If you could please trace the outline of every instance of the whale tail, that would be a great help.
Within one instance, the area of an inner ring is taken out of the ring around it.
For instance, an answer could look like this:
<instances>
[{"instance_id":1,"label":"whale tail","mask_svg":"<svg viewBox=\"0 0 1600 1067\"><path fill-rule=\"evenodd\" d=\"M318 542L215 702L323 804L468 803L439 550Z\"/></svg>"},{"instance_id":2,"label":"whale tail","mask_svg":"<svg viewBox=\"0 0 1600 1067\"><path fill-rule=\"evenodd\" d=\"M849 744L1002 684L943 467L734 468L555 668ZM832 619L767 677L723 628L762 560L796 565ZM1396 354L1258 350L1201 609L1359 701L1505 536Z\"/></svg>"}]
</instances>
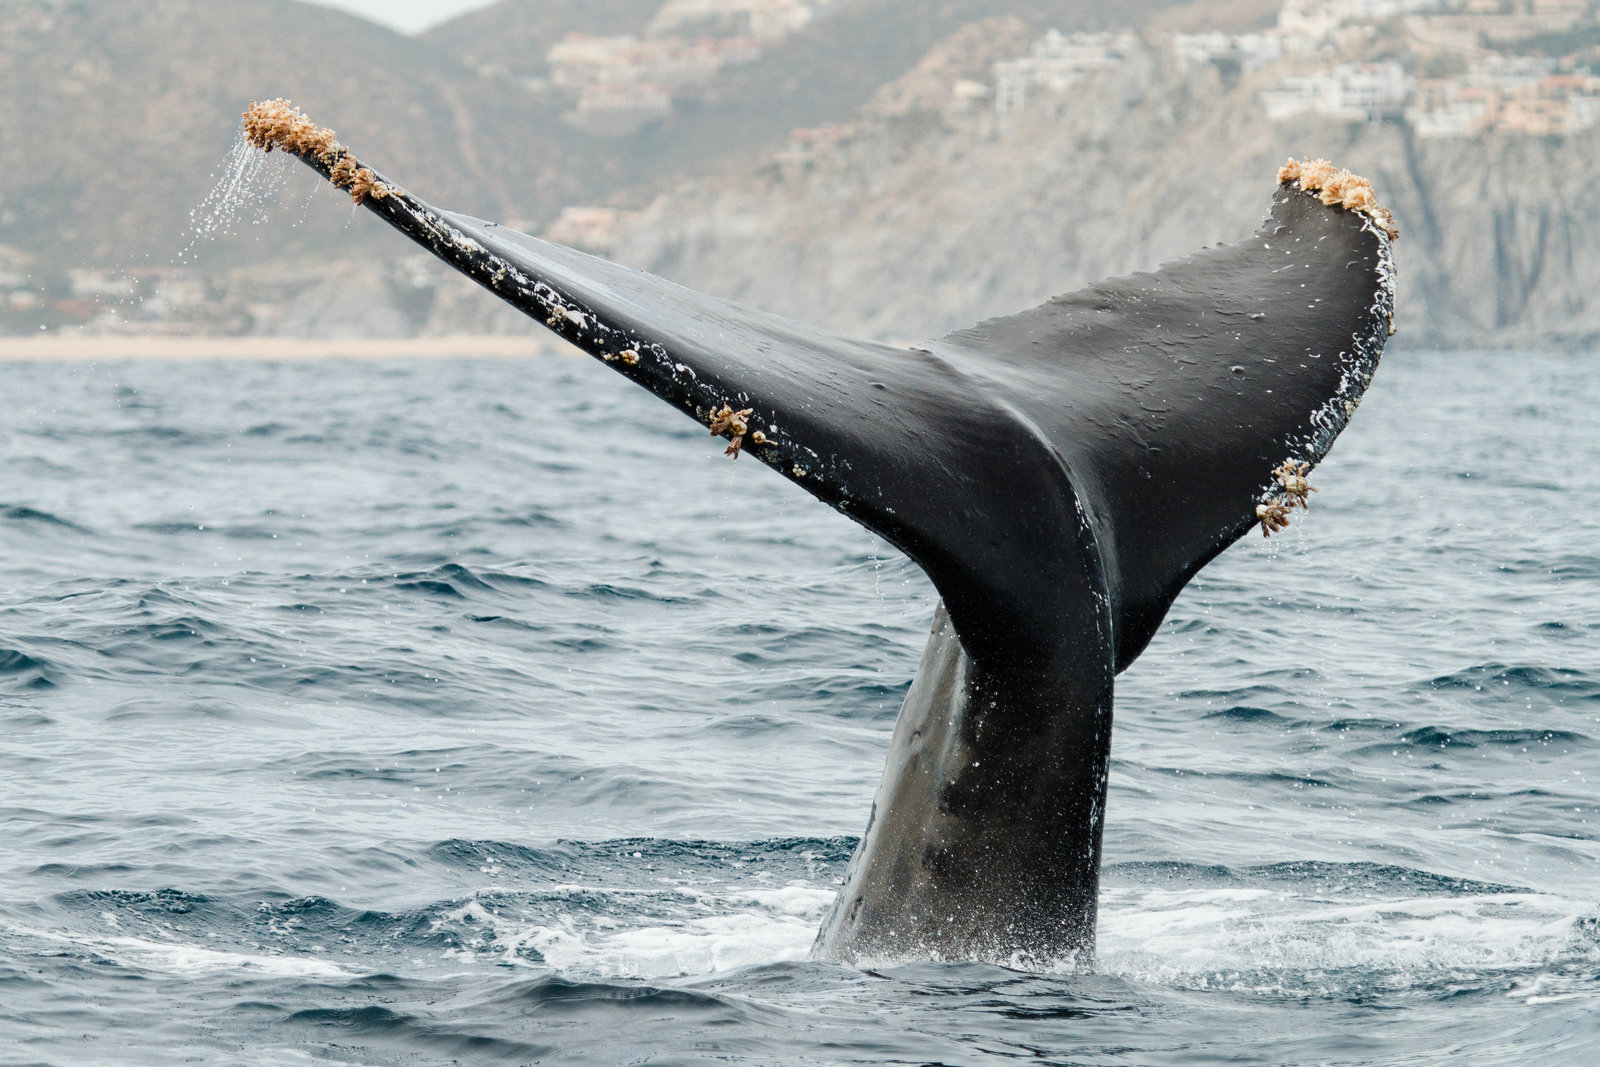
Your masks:
<instances>
[{"instance_id":1,"label":"whale tail","mask_svg":"<svg viewBox=\"0 0 1600 1067\"><path fill-rule=\"evenodd\" d=\"M258 148L291 151L426 249L725 439L733 456L749 455L888 540L924 568L944 601L922 673L907 700L875 818L820 943L825 953L848 958L894 949L885 931L935 953L1007 959L1017 950L1042 956L1091 943L1113 678L1143 650L1186 581L1251 528L1279 529L1311 490L1304 476L1326 452L1364 392L1391 328L1393 305L1392 224L1364 181L1321 162L1285 166L1266 221L1253 236L1143 273L1091 285L1019 314L990 320L909 350L846 336L732 303L488 222L432 207L388 181L282 100L246 112L246 131Z\"/></svg>"}]
</instances>

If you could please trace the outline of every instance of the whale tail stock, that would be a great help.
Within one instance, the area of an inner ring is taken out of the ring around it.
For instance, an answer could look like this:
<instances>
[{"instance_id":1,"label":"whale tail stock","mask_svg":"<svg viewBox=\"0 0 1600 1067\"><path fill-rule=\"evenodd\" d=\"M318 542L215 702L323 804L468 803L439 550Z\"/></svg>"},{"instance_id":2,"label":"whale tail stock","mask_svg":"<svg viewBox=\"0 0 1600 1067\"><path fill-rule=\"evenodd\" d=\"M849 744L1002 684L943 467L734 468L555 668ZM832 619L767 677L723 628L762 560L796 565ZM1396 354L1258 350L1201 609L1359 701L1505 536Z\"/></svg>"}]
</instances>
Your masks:
<instances>
[{"instance_id":1,"label":"whale tail stock","mask_svg":"<svg viewBox=\"0 0 1600 1067\"><path fill-rule=\"evenodd\" d=\"M942 598L933 633L899 719L873 816L816 948L821 956L855 961L910 956L1021 961L1053 960L1092 949L1114 677L1142 651L1182 586L1207 562L1256 525L1271 533L1311 491L1303 475L1324 455L1360 400L1392 327L1394 225L1364 181L1321 162L1285 165L1266 221L1254 235L1144 273L1102 282L908 350L851 338L739 305L481 220L433 208L389 182L282 100L246 111L246 133L258 148L291 151L426 249L729 441L728 452L752 456L894 544L926 571Z\"/></svg>"}]
</instances>

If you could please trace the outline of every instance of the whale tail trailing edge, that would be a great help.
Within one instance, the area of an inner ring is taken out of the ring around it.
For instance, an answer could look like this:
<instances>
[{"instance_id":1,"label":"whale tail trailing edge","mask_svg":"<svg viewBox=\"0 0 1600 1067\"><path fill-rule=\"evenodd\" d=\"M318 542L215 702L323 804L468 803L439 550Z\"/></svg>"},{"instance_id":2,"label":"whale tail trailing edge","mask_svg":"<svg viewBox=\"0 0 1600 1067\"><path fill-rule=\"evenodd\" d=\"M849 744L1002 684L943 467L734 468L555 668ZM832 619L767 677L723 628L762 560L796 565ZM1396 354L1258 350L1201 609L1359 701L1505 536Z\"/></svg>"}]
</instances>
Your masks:
<instances>
[{"instance_id":1,"label":"whale tail trailing edge","mask_svg":"<svg viewBox=\"0 0 1600 1067\"><path fill-rule=\"evenodd\" d=\"M434 208L382 178L285 102L273 101L246 112L247 131L258 147L291 151L417 242L568 340L739 445L739 454L751 455L893 543L929 572L968 651L1053 671L1064 647L1111 641L1119 671L1143 648L1176 594L1197 569L1258 522L1257 507L1274 503L1274 471L1286 461L1315 464L1358 402L1383 345L1394 300L1388 236L1381 210L1325 206L1317 192L1338 179L1330 167L1307 189L1287 167L1266 224L1246 241L1200 253L1147 274L1100 282L1017 315L994 319L910 350L850 338L723 300L488 222ZM1106 600L1110 617L1087 606Z\"/></svg>"},{"instance_id":2,"label":"whale tail trailing edge","mask_svg":"<svg viewBox=\"0 0 1600 1067\"><path fill-rule=\"evenodd\" d=\"M1364 392L1388 334L1393 309L1392 226L1363 181L1320 163L1285 167L1266 222L1252 237L1125 278L1099 282L1016 315L990 320L909 350L851 338L723 300L488 222L434 208L389 182L282 100L246 112L246 132L259 148L289 150L413 240L590 354L729 440L729 451L758 460L896 545L927 572L945 603L924 666L941 674L908 697L875 819L821 942L829 954L853 958L883 930L927 927L926 912L954 894L973 929L932 947L934 953L1009 958L984 929L1010 924L1016 948L1038 955L1091 942L1112 678L1141 652L1179 591L1200 567L1257 524L1270 531L1309 490L1303 474L1325 454ZM1009 893L1014 903L992 914L980 901ZM1063 908L1080 913L1072 923L1052 918Z\"/></svg>"},{"instance_id":3,"label":"whale tail trailing edge","mask_svg":"<svg viewBox=\"0 0 1600 1067\"><path fill-rule=\"evenodd\" d=\"M1306 472L1324 456L1360 401L1392 329L1394 225L1364 181L1323 164L1305 166L1312 180L1302 185L1299 164L1285 167L1267 219L1254 235L1130 277L1101 281L1029 310L954 332L931 346L945 357L986 376L1061 452L1078 499L1097 519L1097 539L1111 602L1118 672L1138 656L1182 587L1204 564L1259 522L1265 532L1287 523L1287 510L1307 502ZM1369 210L1329 207L1319 194L1323 178Z\"/></svg>"}]
</instances>

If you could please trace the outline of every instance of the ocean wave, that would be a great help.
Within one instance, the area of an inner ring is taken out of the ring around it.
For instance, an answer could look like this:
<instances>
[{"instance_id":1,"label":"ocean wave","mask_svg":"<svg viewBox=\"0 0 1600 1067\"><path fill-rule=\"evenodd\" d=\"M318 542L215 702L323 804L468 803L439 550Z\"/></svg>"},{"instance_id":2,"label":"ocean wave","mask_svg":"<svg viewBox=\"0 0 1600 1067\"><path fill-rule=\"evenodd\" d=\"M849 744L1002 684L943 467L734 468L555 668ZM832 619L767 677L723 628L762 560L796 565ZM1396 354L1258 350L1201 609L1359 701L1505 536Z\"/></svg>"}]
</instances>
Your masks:
<instances>
[{"instance_id":1,"label":"ocean wave","mask_svg":"<svg viewBox=\"0 0 1600 1067\"><path fill-rule=\"evenodd\" d=\"M1600 569L1588 526L1528 516L1590 514L1598 482L1585 464L1568 464L1559 503L1519 470L1588 442L1594 378L1579 360L1483 358L1476 378L1451 357L1406 357L1318 475L1324 495L1288 540L1252 538L1210 563L1118 690L1105 900L1097 972L910 963L871 973L805 959L867 816L897 709L918 660L934 595L911 563L757 465L727 463L701 430L566 361L167 365L8 365L3 372L33 414L7 432L18 493L0 509L7 559L0 648L0 813L9 864L0 869L0 1024L39 1038L23 1057L66 1064L109 1055L78 1040L92 1030L130 1043L129 1062L250 1058L253 1062L705 1058L707 1041L754 1062L1223 1062L1578 1062L1597 997L1595 775ZM1488 438L1510 378L1570 413ZM579 410L634 428L602 449L569 428ZM648 990L706 992L726 1002L656 998Z\"/></svg>"},{"instance_id":2,"label":"ocean wave","mask_svg":"<svg viewBox=\"0 0 1600 1067\"><path fill-rule=\"evenodd\" d=\"M1507 690L1536 692L1541 698L1600 702L1600 676L1594 672L1565 667L1485 663L1432 678L1423 684L1430 690L1469 690L1474 692Z\"/></svg>"},{"instance_id":3,"label":"ocean wave","mask_svg":"<svg viewBox=\"0 0 1600 1067\"><path fill-rule=\"evenodd\" d=\"M58 668L47 660L15 649L0 648L0 690L47 690L55 687Z\"/></svg>"},{"instance_id":4,"label":"ocean wave","mask_svg":"<svg viewBox=\"0 0 1600 1067\"><path fill-rule=\"evenodd\" d=\"M34 524L68 530L84 534L90 534L94 532L87 527L45 511L22 505L10 505L0 504L0 522L21 523Z\"/></svg>"},{"instance_id":5,"label":"ocean wave","mask_svg":"<svg viewBox=\"0 0 1600 1067\"><path fill-rule=\"evenodd\" d=\"M1573 747L1589 747L1594 743L1592 738L1574 731L1529 729L1497 729L1443 728L1435 726L1426 726L1411 730L1401 735L1398 741L1411 746L1445 748L1449 747L1472 748L1491 746L1506 746L1524 749L1530 745Z\"/></svg>"},{"instance_id":6,"label":"ocean wave","mask_svg":"<svg viewBox=\"0 0 1600 1067\"><path fill-rule=\"evenodd\" d=\"M182 976L239 975L325 979L345 979L358 973L323 959L307 956L223 950L176 938L157 938L118 934L94 934L9 925L7 935L23 941L31 941L44 952L65 952L82 960L112 967L131 974L162 974Z\"/></svg>"}]
</instances>

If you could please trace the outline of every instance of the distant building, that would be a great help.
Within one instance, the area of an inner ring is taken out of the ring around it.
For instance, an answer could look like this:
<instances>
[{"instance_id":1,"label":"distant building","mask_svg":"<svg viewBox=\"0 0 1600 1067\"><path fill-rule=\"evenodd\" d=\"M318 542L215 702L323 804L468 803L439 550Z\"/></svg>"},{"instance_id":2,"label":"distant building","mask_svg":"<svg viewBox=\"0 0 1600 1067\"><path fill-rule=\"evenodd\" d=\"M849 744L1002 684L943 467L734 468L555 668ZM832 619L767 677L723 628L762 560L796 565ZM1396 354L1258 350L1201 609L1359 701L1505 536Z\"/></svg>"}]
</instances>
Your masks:
<instances>
[{"instance_id":1,"label":"distant building","mask_svg":"<svg viewBox=\"0 0 1600 1067\"><path fill-rule=\"evenodd\" d=\"M762 40L781 38L808 25L821 5L807 0L666 0L652 21L649 32L652 36L685 35L749 36Z\"/></svg>"},{"instance_id":2,"label":"distant building","mask_svg":"<svg viewBox=\"0 0 1600 1067\"><path fill-rule=\"evenodd\" d=\"M604 37L572 33L547 52L551 84L576 94L575 109L566 116L567 122L603 136L631 133L642 125L671 113L674 94L706 84L727 66L751 61L760 55L759 45L749 37L705 37L694 39L671 37L639 39L630 35Z\"/></svg>"},{"instance_id":3,"label":"distant building","mask_svg":"<svg viewBox=\"0 0 1600 1067\"><path fill-rule=\"evenodd\" d=\"M1502 102L1495 127L1503 132L1534 136L1558 136L1566 132L1568 107L1565 101L1536 98L1514 98Z\"/></svg>"},{"instance_id":4,"label":"distant building","mask_svg":"<svg viewBox=\"0 0 1600 1067\"><path fill-rule=\"evenodd\" d=\"M1466 53L1482 53L1493 47L1537 35L1564 31L1590 19L1588 4L1583 0L1534 0L1531 4L1524 0L1515 4L1470 2L1460 11L1412 16L1406 20L1406 30L1414 47Z\"/></svg>"},{"instance_id":5,"label":"distant building","mask_svg":"<svg viewBox=\"0 0 1600 1067\"><path fill-rule=\"evenodd\" d=\"M574 107L565 120L586 130L603 135L626 133L671 112L674 98L710 83L724 68L754 61L770 43L805 26L819 10L838 0L666 0L643 37L628 35L600 36L571 32L546 53L550 85L574 98ZM545 82L530 82L529 89L544 91Z\"/></svg>"},{"instance_id":6,"label":"distant building","mask_svg":"<svg viewBox=\"0 0 1600 1067\"><path fill-rule=\"evenodd\" d=\"M551 70L551 83L564 88L577 88L616 78L615 72L634 65L639 46L638 38L630 35L604 37L580 33L570 33L547 51L546 60Z\"/></svg>"},{"instance_id":7,"label":"distant building","mask_svg":"<svg viewBox=\"0 0 1600 1067\"><path fill-rule=\"evenodd\" d=\"M127 273L104 270L74 269L68 272L69 287L72 297L77 300L123 299L132 296L136 291L136 281Z\"/></svg>"},{"instance_id":8,"label":"distant building","mask_svg":"<svg viewBox=\"0 0 1600 1067\"><path fill-rule=\"evenodd\" d=\"M1348 121L1375 121L1400 114L1410 93L1410 80L1397 62L1370 64L1343 63L1324 73L1286 77L1278 88L1261 93L1261 99L1269 118L1277 122L1307 112Z\"/></svg>"},{"instance_id":9,"label":"distant building","mask_svg":"<svg viewBox=\"0 0 1600 1067\"><path fill-rule=\"evenodd\" d=\"M1488 91L1480 87L1467 87L1452 79L1427 79L1418 81L1411 105L1405 109L1404 118L1417 137L1425 138L1470 137L1482 132L1492 120L1496 103Z\"/></svg>"},{"instance_id":10,"label":"distant building","mask_svg":"<svg viewBox=\"0 0 1600 1067\"><path fill-rule=\"evenodd\" d=\"M603 37L573 33L551 48L547 55L553 85L574 90L596 85L625 85L647 83L668 89L705 81L725 66L757 59L761 50L749 38L654 38L641 40L630 35Z\"/></svg>"},{"instance_id":11,"label":"distant building","mask_svg":"<svg viewBox=\"0 0 1600 1067\"><path fill-rule=\"evenodd\" d=\"M1440 0L1285 0L1279 14L1276 33L1284 39L1286 49L1294 54L1305 54L1314 50L1344 25L1351 22L1375 22L1413 12L1436 9L1446 5Z\"/></svg>"},{"instance_id":12,"label":"distant building","mask_svg":"<svg viewBox=\"0 0 1600 1067\"><path fill-rule=\"evenodd\" d=\"M1473 64L1467 77L1468 84L1487 86L1503 91L1511 92L1535 86L1552 75L1556 68L1556 60L1551 57L1490 55Z\"/></svg>"},{"instance_id":13,"label":"distant building","mask_svg":"<svg viewBox=\"0 0 1600 1067\"><path fill-rule=\"evenodd\" d=\"M995 64L995 107L1000 116L1021 112L1026 108L1030 95L1040 90L1059 92L1067 89L1091 71L1112 68L1130 56L1140 47L1134 34L1090 33L1076 32L1068 35L1052 29L1032 47L1031 55Z\"/></svg>"},{"instance_id":14,"label":"distant building","mask_svg":"<svg viewBox=\"0 0 1600 1067\"><path fill-rule=\"evenodd\" d=\"M1575 22L1582 20L1588 15L1590 6L1589 0L1532 0L1531 7L1533 14L1538 17L1569 20Z\"/></svg>"},{"instance_id":15,"label":"distant building","mask_svg":"<svg viewBox=\"0 0 1600 1067\"><path fill-rule=\"evenodd\" d=\"M1463 78L1420 80L1404 116L1419 137L1469 137L1488 131L1529 136L1560 136L1594 128L1600 121L1600 78L1584 73L1535 77L1529 72L1549 69L1543 60L1529 60L1525 57L1497 57L1477 65Z\"/></svg>"},{"instance_id":16,"label":"distant building","mask_svg":"<svg viewBox=\"0 0 1600 1067\"><path fill-rule=\"evenodd\" d=\"M1285 53L1282 35L1257 33L1236 35L1213 32L1200 34L1175 34L1172 39L1173 56L1180 68L1190 68L1223 60L1233 60L1241 70L1247 72L1281 59Z\"/></svg>"},{"instance_id":17,"label":"distant building","mask_svg":"<svg viewBox=\"0 0 1600 1067\"><path fill-rule=\"evenodd\" d=\"M1593 95L1569 97L1568 102L1567 133L1573 133L1594 128L1600 124L1600 93Z\"/></svg>"}]
</instances>

